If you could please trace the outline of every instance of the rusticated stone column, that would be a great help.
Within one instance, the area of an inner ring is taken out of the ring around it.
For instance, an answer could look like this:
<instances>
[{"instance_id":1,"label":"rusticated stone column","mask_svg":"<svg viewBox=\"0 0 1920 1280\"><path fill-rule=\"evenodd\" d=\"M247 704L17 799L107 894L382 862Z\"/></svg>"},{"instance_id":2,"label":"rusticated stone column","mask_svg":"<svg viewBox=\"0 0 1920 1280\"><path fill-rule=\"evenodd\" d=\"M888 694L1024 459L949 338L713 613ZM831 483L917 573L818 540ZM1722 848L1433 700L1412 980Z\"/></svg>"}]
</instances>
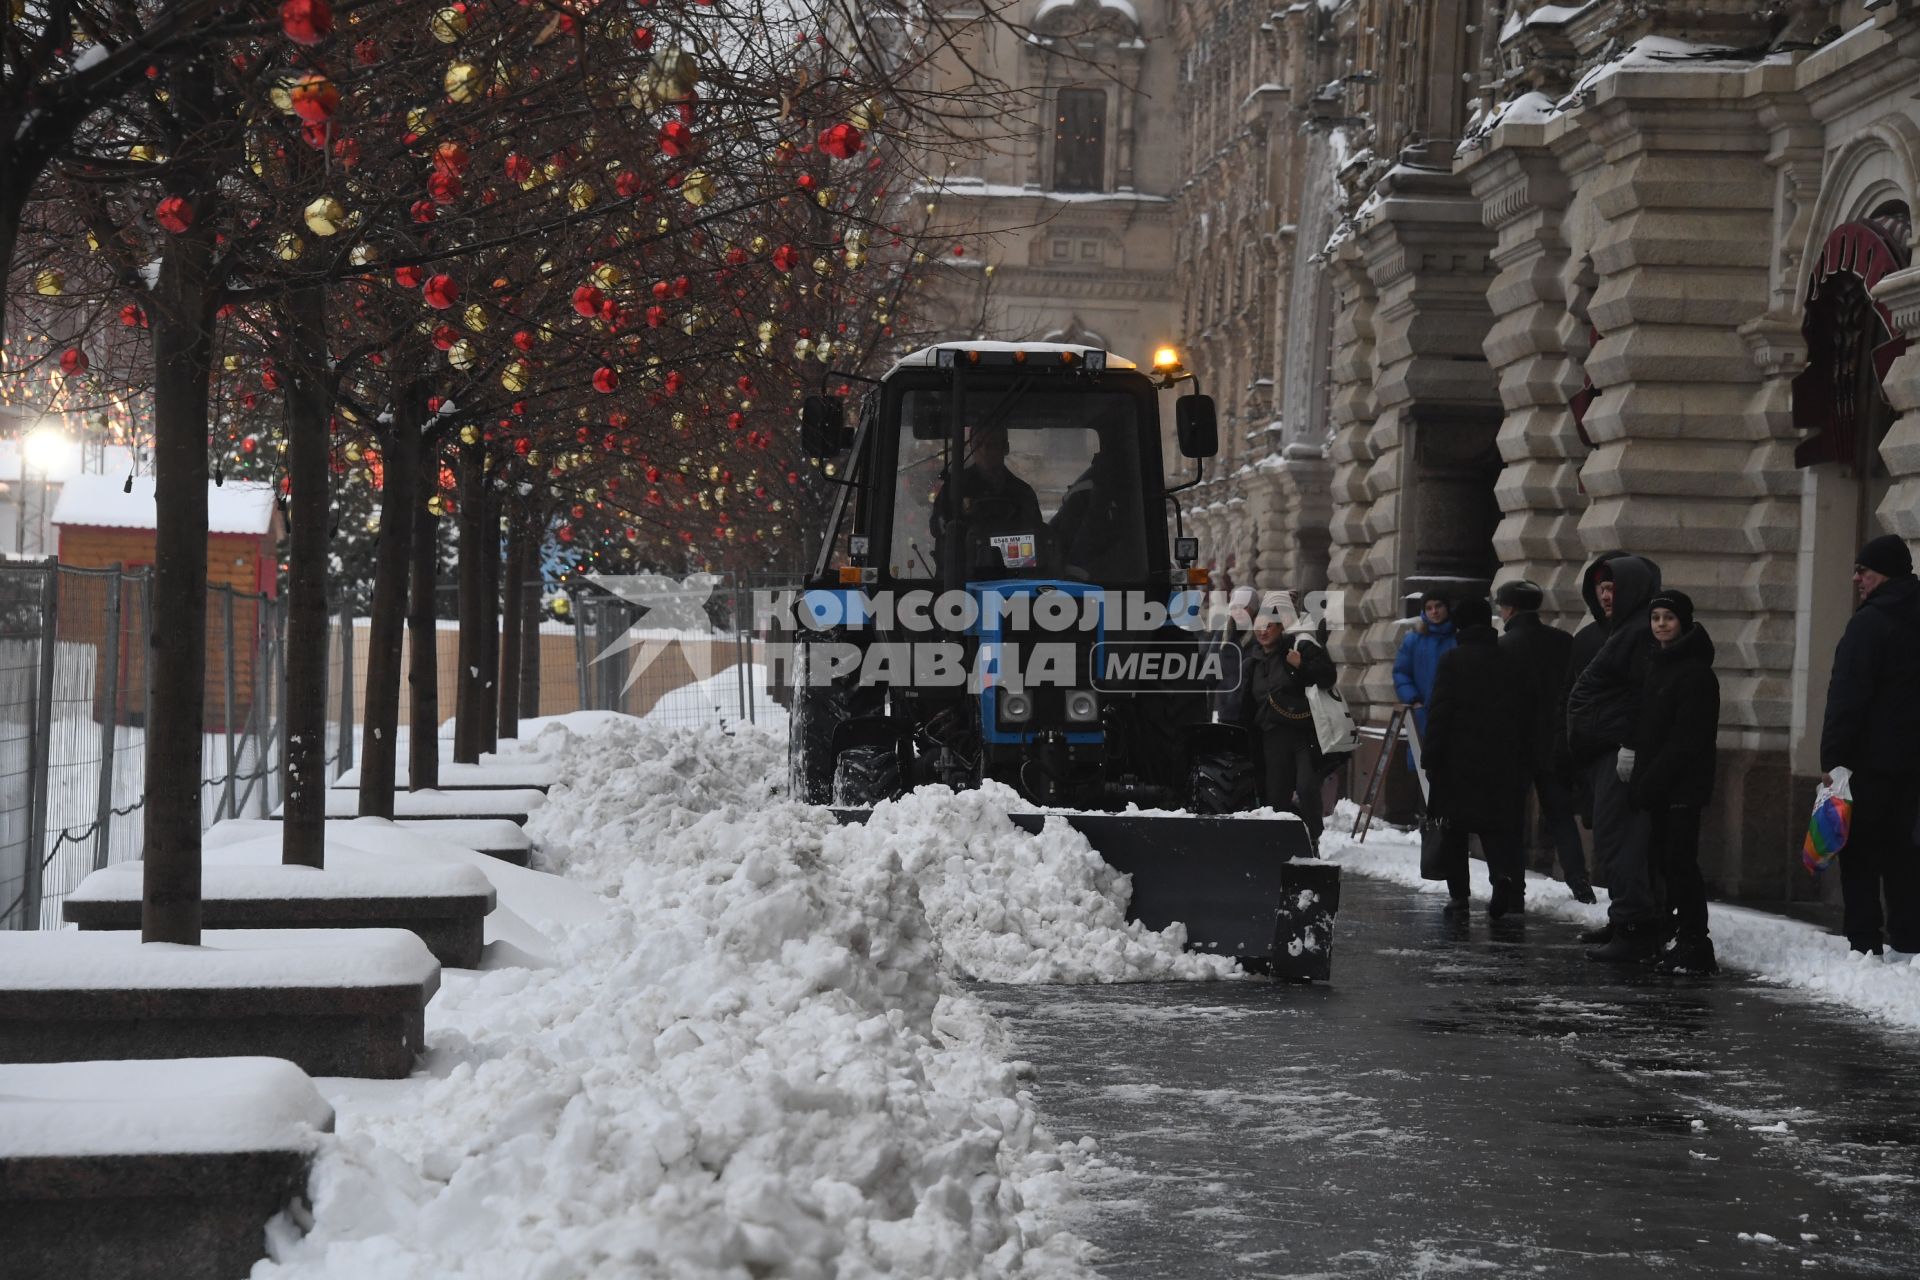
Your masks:
<instances>
[{"instance_id":1,"label":"rusticated stone column","mask_svg":"<svg viewBox=\"0 0 1920 1280\"><path fill-rule=\"evenodd\" d=\"M1347 626L1329 637L1330 652L1340 669L1342 689L1358 716L1384 722L1386 709L1369 705L1360 685L1365 673L1364 625L1359 607L1369 582L1365 564L1370 542L1366 521L1369 499L1366 476L1374 457L1367 440L1375 417L1373 320L1376 297L1357 243L1348 238L1335 249L1330 266L1335 295L1330 413L1334 431L1330 452L1329 588L1343 593Z\"/></svg>"},{"instance_id":2,"label":"rusticated stone column","mask_svg":"<svg viewBox=\"0 0 1920 1280\"><path fill-rule=\"evenodd\" d=\"M1886 276L1873 292L1874 299L1889 308L1895 328L1916 341L1891 365L1882 385L1889 402L1900 416L1891 427L1880 449L1894 483L1877 511L1884 526L1904 538L1920 553L1920 266Z\"/></svg>"}]
</instances>

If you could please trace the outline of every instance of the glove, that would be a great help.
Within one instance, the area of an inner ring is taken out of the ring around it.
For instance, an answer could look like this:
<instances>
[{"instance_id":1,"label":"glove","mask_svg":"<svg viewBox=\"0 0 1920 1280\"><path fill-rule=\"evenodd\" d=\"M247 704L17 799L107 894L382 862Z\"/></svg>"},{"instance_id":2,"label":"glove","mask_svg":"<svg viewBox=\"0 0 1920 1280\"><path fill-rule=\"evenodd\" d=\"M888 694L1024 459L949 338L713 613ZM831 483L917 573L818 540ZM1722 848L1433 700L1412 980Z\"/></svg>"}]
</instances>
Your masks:
<instances>
[{"instance_id":1,"label":"glove","mask_svg":"<svg viewBox=\"0 0 1920 1280\"><path fill-rule=\"evenodd\" d=\"M1630 782L1635 764L1635 751L1623 747L1618 750L1616 760L1616 777L1623 783Z\"/></svg>"}]
</instances>

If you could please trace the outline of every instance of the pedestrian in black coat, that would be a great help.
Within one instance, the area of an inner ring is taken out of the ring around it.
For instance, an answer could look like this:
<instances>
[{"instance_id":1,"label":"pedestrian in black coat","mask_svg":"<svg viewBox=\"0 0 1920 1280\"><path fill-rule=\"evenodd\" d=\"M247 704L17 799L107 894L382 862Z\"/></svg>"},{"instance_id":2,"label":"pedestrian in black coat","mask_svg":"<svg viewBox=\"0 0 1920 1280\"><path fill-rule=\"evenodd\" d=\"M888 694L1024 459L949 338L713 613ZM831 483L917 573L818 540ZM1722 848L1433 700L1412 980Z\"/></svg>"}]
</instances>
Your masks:
<instances>
[{"instance_id":1,"label":"pedestrian in black coat","mask_svg":"<svg viewBox=\"0 0 1920 1280\"><path fill-rule=\"evenodd\" d=\"M1591 904L1595 899L1586 868L1584 851L1575 821L1570 761L1564 748L1564 682L1574 639L1567 632L1542 622L1538 611L1544 600L1544 591L1532 581L1520 580L1504 583L1495 591L1495 603L1505 625L1498 646L1527 671L1533 687L1535 718L1530 751L1531 783L1539 802L1542 819L1556 851L1566 885L1577 900Z\"/></svg>"},{"instance_id":2,"label":"pedestrian in black coat","mask_svg":"<svg viewBox=\"0 0 1920 1280\"><path fill-rule=\"evenodd\" d=\"M1324 823L1317 735L1306 691L1312 687L1331 687L1338 676L1329 654L1310 633L1287 631L1281 618L1294 616L1290 600L1283 607L1263 605L1252 640L1245 652L1243 683L1246 695L1241 719L1257 734L1263 784L1262 797L1267 806L1292 810L1302 818L1316 850Z\"/></svg>"},{"instance_id":3,"label":"pedestrian in black coat","mask_svg":"<svg viewBox=\"0 0 1920 1280\"><path fill-rule=\"evenodd\" d=\"M1479 835L1494 888L1489 913L1495 917L1524 909L1524 869L1521 849L1525 796L1530 780L1536 721L1535 686L1521 662L1500 649L1486 600L1470 599L1457 603L1454 614L1459 643L1438 662L1429 713L1424 762L1430 782L1429 814L1447 825L1448 884L1454 910L1464 906L1468 892L1467 837Z\"/></svg>"},{"instance_id":4,"label":"pedestrian in black coat","mask_svg":"<svg viewBox=\"0 0 1920 1280\"><path fill-rule=\"evenodd\" d=\"M1920 852L1915 843L1916 806L1920 806L1920 582L1915 579L1910 551L1899 537L1887 535L1870 540L1857 555L1852 579L1861 603L1848 623L1834 657L1821 742L1821 766L1830 781L1833 768L1850 769L1853 816L1848 839L1840 855L1845 931L1853 951L1881 953L1883 918L1886 942L1902 956L1920 952Z\"/></svg>"},{"instance_id":5,"label":"pedestrian in black coat","mask_svg":"<svg viewBox=\"0 0 1920 1280\"><path fill-rule=\"evenodd\" d=\"M1631 805L1626 784L1630 774L1618 755L1630 732L1647 654L1654 645L1649 623L1650 603L1661 587L1659 567L1642 557L1627 554L1596 564L1589 574L1595 595L1607 617L1609 630L1602 646L1577 677L1567 705L1568 734L1574 760L1587 760L1587 778L1593 797L1594 872L1609 891L1608 923L1586 937L1604 948L1621 930L1635 933L1635 949L1651 955L1663 943L1667 916L1660 902L1649 856L1647 814Z\"/></svg>"},{"instance_id":6,"label":"pedestrian in black coat","mask_svg":"<svg viewBox=\"0 0 1920 1280\"><path fill-rule=\"evenodd\" d=\"M1630 802L1649 816L1649 846L1653 868L1664 884L1678 929L1673 946L1660 956L1660 966L1674 972L1709 974L1718 971L1708 927L1707 898L1699 864L1700 813L1711 798L1715 775L1720 706L1719 683L1713 669L1714 646L1705 628L1695 623L1692 599L1678 591L1663 591L1650 602L1650 631L1657 645L1648 655L1645 677L1624 756L1629 758ZM1631 958L1641 949L1623 935L1607 944Z\"/></svg>"}]
</instances>

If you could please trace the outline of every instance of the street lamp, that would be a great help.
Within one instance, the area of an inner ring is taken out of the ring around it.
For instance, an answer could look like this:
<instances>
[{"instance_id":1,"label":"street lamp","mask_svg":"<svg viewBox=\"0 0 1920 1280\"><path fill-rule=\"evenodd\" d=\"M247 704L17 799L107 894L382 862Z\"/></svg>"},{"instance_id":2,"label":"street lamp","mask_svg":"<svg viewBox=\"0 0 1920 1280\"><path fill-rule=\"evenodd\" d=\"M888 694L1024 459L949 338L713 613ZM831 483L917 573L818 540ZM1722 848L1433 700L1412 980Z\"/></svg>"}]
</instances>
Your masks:
<instances>
[{"instance_id":1,"label":"street lamp","mask_svg":"<svg viewBox=\"0 0 1920 1280\"><path fill-rule=\"evenodd\" d=\"M17 507L16 553L25 554L25 533L28 516L26 499L28 491L27 481L29 468L39 473L39 503L35 518L36 522L35 539L37 551L45 552L45 522L50 470L64 460L68 439L65 432L58 427L44 422L25 435L21 450L21 481Z\"/></svg>"}]
</instances>

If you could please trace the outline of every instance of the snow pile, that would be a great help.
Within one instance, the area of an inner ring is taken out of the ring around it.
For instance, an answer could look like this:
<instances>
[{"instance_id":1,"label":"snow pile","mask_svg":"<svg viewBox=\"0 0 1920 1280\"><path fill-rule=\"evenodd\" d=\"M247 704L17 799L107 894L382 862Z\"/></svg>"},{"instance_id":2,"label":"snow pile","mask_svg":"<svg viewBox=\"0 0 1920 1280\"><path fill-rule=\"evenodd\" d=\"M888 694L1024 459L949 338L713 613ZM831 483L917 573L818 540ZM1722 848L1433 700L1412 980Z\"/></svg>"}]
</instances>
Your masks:
<instances>
[{"instance_id":1,"label":"snow pile","mask_svg":"<svg viewBox=\"0 0 1920 1280\"><path fill-rule=\"evenodd\" d=\"M1709 928L1721 966L1745 970L1766 981L1812 994L1906 1027L1920 1029L1920 968L1850 954L1845 939L1811 924L1750 909L1711 903L1709 910ZM1342 801L1328 825L1322 845L1323 856L1361 874L1444 894L1445 884L1420 879L1418 833L1372 824L1365 844L1355 844L1350 835L1356 811L1350 801ZM1606 921L1606 890L1596 885L1599 905L1584 905L1571 899L1562 885L1536 873L1529 873L1528 912L1544 911L1594 927ZM1491 895L1484 862L1472 860L1473 896L1483 901Z\"/></svg>"},{"instance_id":2,"label":"snow pile","mask_svg":"<svg viewBox=\"0 0 1920 1280\"><path fill-rule=\"evenodd\" d=\"M769 776L785 751L780 737L750 730L665 733L613 718L587 739L557 724L526 745L564 778L531 824L552 865L608 896L609 912L554 939L555 967L449 974L429 1013L428 1073L397 1087L329 1081L341 1131L315 1165L313 1229L301 1239L280 1230L255 1277L574 1276L1084 1275L1085 1244L1058 1226L1073 1195L1062 1148L1046 1134L998 1027L975 1001L951 989L902 833L843 831L826 812L777 799ZM1049 905L1056 916L1089 903Z\"/></svg>"},{"instance_id":3,"label":"snow pile","mask_svg":"<svg viewBox=\"0 0 1920 1280\"><path fill-rule=\"evenodd\" d=\"M1005 814L1026 805L1010 788L991 782L979 790L954 794L930 787L876 808L865 828L848 829L849 839L868 844L873 854L892 847L919 884L920 895L951 968L964 977L1007 983L1090 982L1224 978L1241 972L1229 957L1184 952L1185 930L1179 925L1158 934L1125 919L1130 879L1104 862L1083 837L1063 820L1050 820L1038 837L1020 830Z\"/></svg>"}]
</instances>

